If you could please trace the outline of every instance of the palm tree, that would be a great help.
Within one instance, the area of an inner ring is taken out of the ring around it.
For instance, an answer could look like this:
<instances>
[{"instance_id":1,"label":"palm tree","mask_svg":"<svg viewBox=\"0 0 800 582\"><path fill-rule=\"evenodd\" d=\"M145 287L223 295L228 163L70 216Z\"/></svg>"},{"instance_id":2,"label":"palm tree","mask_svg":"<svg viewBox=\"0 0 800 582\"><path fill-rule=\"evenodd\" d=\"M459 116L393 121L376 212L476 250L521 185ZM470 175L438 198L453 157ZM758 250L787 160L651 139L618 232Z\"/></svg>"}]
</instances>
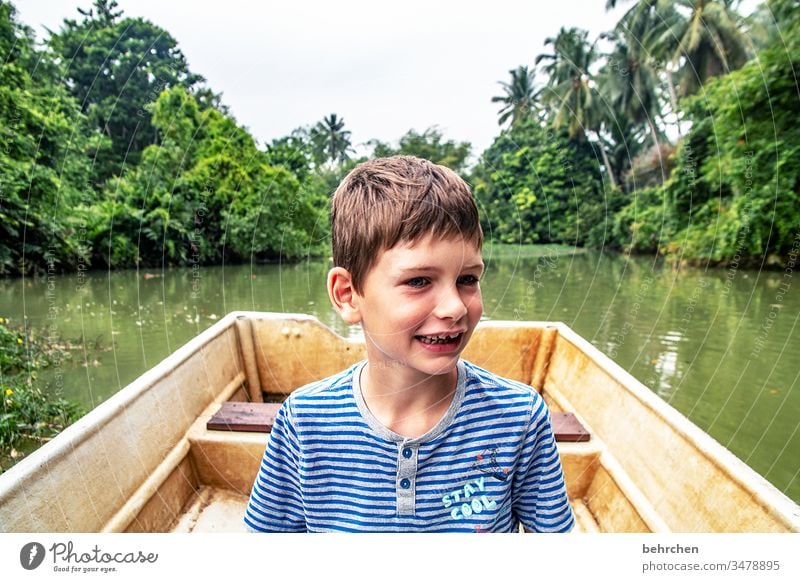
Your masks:
<instances>
[{"instance_id":1,"label":"palm tree","mask_svg":"<svg viewBox=\"0 0 800 582\"><path fill-rule=\"evenodd\" d=\"M643 47L636 42L634 36L632 42L613 33L605 37L616 41L613 51L607 56L606 63L596 77L600 91L614 112L625 117L634 125L646 125L657 149L660 134L655 124L655 117L661 113L661 104L658 91L658 73Z\"/></svg>"},{"instance_id":2,"label":"palm tree","mask_svg":"<svg viewBox=\"0 0 800 582\"><path fill-rule=\"evenodd\" d=\"M688 18L684 17L679 10L674 10L672 20L654 47L658 48L660 42L666 51L672 50L671 61L675 65L685 58L680 74L680 88L682 96L695 93L710 77L725 74L742 66L748 59L747 42L739 27L741 16L736 13L732 5L734 0L674 0L677 5L689 13Z\"/></svg>"},{"instance_id":3,"label":"palm tree","mask_svg":"<svg viewBox=\"0 0 800 582\"><path fill-rule=\"evenodd\" d=\"M585 138L587 131L594 132L611 185L616 188L616 181L607 154L601 132L608 119L607 105L600 99L594 82L590 76L589 70L597 58L596 44L587 42L588 32L577 28L566 29L562 27L557 37L545 39L545 45L552 45L553 53L537 55L536 62L548 61L543 69L549 76L547 87L542 93L544 102L550 105L553 126L558 129L566 124L570 138L580 140Z\"/></svg>"},{"instance_id":4,"label":"palm tree","mask_svg":"<svg viewBox=\"0 0 800 582\"><path fill-rule=\"evenodd\" d=\"M512 128L537 112L537 105L536 101L538 94L534 86L535 69L529 70L527 66L520 66L516 69L509 71L511 78L511 83L499 82L503 88L504 95L493 97L491 101L502 103L504 107L500 108L498 122L500 126L510 119Z\"/></svg>"},{"instance_id":5,"label":"palm tree","mask_svg":"<svg viewBox=\"0 0 800 582\"><path fill-rule=\"evenodd\" d=\"M349 159L349 154L354 151L350 139L351 132L344 129L344 120L333 113L316 124L310 131L309 135L315 160L319 165L328 162L340 165Z\"/></svg>"},{"instance_id":6,"label":"palm tree","mask_svg":"<svg viewBox=\"0 0 800 582\"><path fill-rule=\"evenodd\" d=\"M604 133L607 137L608 148L608 156L610 160L610 164L616 171L615 177L623 182L634 161L645 149L646 136L643 136L642 126L633 124L626 116L616 115L606 124Z\"/></svg>"},{"instance_id":7,"label":"palm tree","mask_svg":"<svg viewBox=\"0 0 800 582\"><path fill-rule=\"evenodd\" d=\"M543 61L548 63L542 68L549 76L547 87L543 92L543 101L550 105L553 118L553 125L557 128L567 124L570 137L580 139L584 137L587 126L588 116L592 106L593 92L590 84L589 69L597 57L595 45L587 42L588 31L573 28L567 29L562 27L558 35L554 38L550 37L545 40L545 45L552 45L554 51L550 54L541 54L536 57L536 65Z\"/></svg>"},{"instance_id":8,"label":"palm tree","mask_svg":"<svg viewBox=\"0 0 800 582\"><path fill-rule=\"evenodd\" d=\"M678 134L682 133L680 122L680 112L674 78L674 64L668 60L670 55L665 54L665 46L657 41L668 28L668 23L675 21L679 16L675 11L674 2L661 0L638 0L620 19L613 34L624 39L632 68L645 65L655 77L666 84L672 111L676 118ZM607 0L606 9L616 7L616 0ZM639 87L643 88L642 82L638 82Z\"/></svg>"},{"instance_id":9,"label":"palm tree","mask_svg":"<svg viewBox=\"0 0 800 582\"><path fill-rule=\"evenodd\" d=\"M734 9L735 0L638 0L635 6L628 11L622 20L648 22L652 29L647 34L646 45L654 57L666 61L671 69L676 71L680 80L680 93L685 96L695 93L709 77L721 75L741 67L749 59L747 39L740 29L741 17ZM615 7L617 0L607 0L607 8ZM677 111L677 105L673 102L673 109Z\"/></svg>"}]
</instances>

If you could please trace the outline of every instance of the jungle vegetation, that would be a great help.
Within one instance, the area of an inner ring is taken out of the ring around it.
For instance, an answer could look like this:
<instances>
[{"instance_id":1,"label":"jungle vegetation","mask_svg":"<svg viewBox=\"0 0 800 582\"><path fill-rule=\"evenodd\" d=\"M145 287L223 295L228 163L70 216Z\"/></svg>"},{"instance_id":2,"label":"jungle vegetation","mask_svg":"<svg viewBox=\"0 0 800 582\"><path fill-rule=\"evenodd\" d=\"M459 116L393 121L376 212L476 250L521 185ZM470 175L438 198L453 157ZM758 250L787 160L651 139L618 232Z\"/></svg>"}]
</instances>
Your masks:
<instances>
[{"instance_id":1,"label":"jungle vegetation","mask_svg":"<svg viewBox=\"0 0 800 582\"><path fill-rule=\"evenodd\" d=\"M546 41L539 55L524 55L492 101L498 105L498 136L485 152L472 152L470 144L447 139L437 127L409 131L395 142L367 141L372 157L402 153L422 156L460 171L474 187L489 240L508 243L557 243L662 255L673 261L723 265L732 261L779 265L787 262L800 224L800 129L792 120L799 110L797 73L800 60L800 17L793 0L766 0L750 15L739 14L735 0L608 0L608 8L624 4L625 12L613 30L591 39L586 31L565 26ZM258 144L197 72L191 71L176 39L153 22L124 15L114 0L98 0L37 45L32 30L17 19L12 3L0 0L0 223L0 275L72 271L76 269L186 266L327 256L329 196L342 176L359 161L344 119L335 112L266 144Z\"/></svg>"}]
</instances>

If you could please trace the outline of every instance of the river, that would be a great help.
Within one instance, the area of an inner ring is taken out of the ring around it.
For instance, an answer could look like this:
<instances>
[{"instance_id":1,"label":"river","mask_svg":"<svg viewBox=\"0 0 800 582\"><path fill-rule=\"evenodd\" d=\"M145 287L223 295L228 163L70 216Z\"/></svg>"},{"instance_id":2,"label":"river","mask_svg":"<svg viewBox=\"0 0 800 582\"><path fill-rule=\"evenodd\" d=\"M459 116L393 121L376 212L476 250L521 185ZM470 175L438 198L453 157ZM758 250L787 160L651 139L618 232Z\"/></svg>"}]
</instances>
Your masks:
<instances>
[{"instance_id":1,"label":"river","mask_svg":"<svg viewBox=\"0 0 800 582\"><path fill-rule=\"evenodd\" d=\"M800 503L800 390L797 383L800 372L800 283L792 281L792 272L731 269L683 269L678 272L651 259L578 251L555 247L487 247L483 255L488 267L482 283L485 319L559 320L565 322L793 499ZM343 335L359 336L361 330L344 325L330 307L324 284L328 263L317 260L288 265L250 265L180 269L75 273L61 276L0 280L0 315L19 327L25 321L30 330L73 343L72 358L43 372L38 380L50 390L90 410L230 311L245 310L310 313Z\"/></svg>"}]
</instances>

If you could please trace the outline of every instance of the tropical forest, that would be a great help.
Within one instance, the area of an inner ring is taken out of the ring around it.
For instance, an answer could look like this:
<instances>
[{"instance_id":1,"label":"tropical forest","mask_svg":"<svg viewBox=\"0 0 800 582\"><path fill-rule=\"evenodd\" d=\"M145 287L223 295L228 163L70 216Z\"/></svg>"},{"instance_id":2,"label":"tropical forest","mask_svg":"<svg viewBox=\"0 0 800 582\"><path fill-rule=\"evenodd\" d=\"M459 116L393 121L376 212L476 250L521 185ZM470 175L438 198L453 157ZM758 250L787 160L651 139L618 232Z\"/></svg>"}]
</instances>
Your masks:
<instances>
[{"instance_id":1,"label":"tropical forest","mask_svg":"<svg viewBox=\"0 0 800 582\"><path fill-rule=\"evenodd\" d=\"M796 63L800 15L790 0L769 1L744 19L729 1L634 1L616 27L594 40L583 30L565 27L546 40L544 51L512 71L498 86L498 138L485 152L470 152L470 144L449 141L435 128L410 132L394 144L373 142L375 156L403 153L422 156L466 174L484 210L484 230L499 242L560 243L663 255L673 260L722 265L737 260L778 265L786 262L800 217L797 159L800 131L792 120L797 110ZM2 129L0 274L15 275L46 270L199 264L298 257L325 253L327 197L342 175L357 163L344 120L335 113L260 148L199 74L189 70L177 40L153 23L127 17L109 0L68 21L38 49L30 30L16 19L13 4L2 2ZM477 154L477 163L467 166L470 153ZM202 215L200 234L194 225Z\"/></svg>"}]
</instances>

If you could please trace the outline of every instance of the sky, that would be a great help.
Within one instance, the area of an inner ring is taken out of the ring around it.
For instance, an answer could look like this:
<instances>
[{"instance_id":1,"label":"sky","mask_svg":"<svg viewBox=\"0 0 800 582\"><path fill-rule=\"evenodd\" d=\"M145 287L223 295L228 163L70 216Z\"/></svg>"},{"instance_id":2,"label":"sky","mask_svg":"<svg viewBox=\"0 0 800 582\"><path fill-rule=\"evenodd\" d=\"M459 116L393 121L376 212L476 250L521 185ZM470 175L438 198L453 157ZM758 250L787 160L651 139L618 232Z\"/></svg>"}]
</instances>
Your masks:
<instances>
[{"instance_id":1,"label":"sky","mask_svg":"<svg viewBox=\"0 0 800 582\"><path fill-rule=\"evenodd\" d=\"M289 133L297 127L311 125L333 112L343 118L355 146L373 139L395 142L410 129L421 131L436 125L448 139L471 142L475 156L489 146L498 134L498 105L490 100L503 92L498 82L509 80L509 70L521 65L532 66L536 55L547 51L544 40L557 34L561 26L587 28L592 38L611 28L629 5L626 1L612 13L605 12L605 0L498 0L488 1L412 0L389 2L350 0L319 2L300 0L275 2L156 0L117 0L125 15L146 18L168 31L178 42L193 72L203 75L212 89L221 93L233 116L263 144ZM22 22L34 28L40 40L46 36L45 27L58 31L64 18L79 18L77 7L88 8L92 0L12 0Z\"/></svg>"}]
</instances>

